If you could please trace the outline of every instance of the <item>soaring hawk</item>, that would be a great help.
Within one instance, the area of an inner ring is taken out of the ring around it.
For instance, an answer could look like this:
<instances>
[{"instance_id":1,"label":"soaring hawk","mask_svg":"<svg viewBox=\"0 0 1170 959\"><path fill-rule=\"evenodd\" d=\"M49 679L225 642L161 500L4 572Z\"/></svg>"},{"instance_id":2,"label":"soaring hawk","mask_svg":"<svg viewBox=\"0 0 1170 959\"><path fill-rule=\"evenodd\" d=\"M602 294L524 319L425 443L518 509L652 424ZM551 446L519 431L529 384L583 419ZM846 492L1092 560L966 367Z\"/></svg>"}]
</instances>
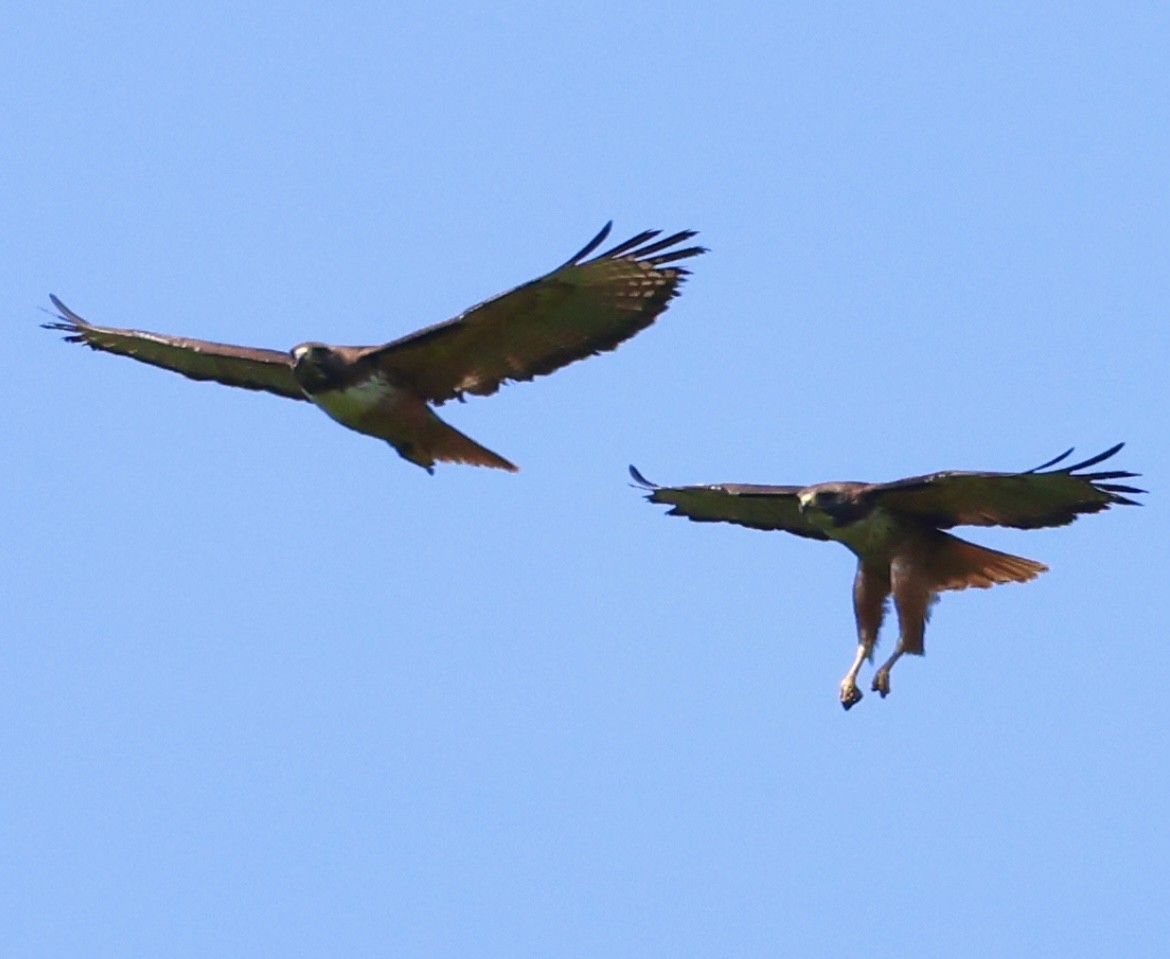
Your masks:
<instances>
[{"instance_id":1,"label":"soaring hawk","mask_svg":"<svg viewBox=\"0 0 1170 959\"><path fill-rule=\"evenodd\" d=\"M669 515L681 515L697 521L722 521L762 530L780 530L813 539L840 541L859 558L852 596L859 643L854 660L840 685L840 702L847 711L863 697L856 680L863 663L872 659L888 598L892 595L899 622L899 638L892 656L875 672L871 688L884 698L890 691L890 670L903 653L923 655L925 626L938 592L1030 580L1048 569L1043 564L969 543L943 531L959 525L1000 526L1028 529L1069 525L1079 514L1097 512L1114 505L1140 505L1125 495L1146 492L1114 481L1138 476L1127 471L1081 472L1115 455L1124 444L1120 444L1073 466L1048 469L1065 460L1073 450L1024 473L942 472L884 483L830 482L805 487L734 484L662 488L648 481L631 465L630 473L651 502L672 505Z\"/></svg>"},{"instance_id":2,"label":"soaring hawk","mask_svg":"<svg viewBox=\"0 0 1170 959\"><path fill-rule=\"evenodd\" d=\"M402 457L432 472L436 460L517 471L512 463L444 423L430 407L468 394L491 395L509 380L529 380L617 346L654 322L676 294L689 271L674 264L705 252L701 246L680 246L696 234L685 230L660 239L660 231L645 231L587 260L607 237L613 224L609 223L580 251L552 272L478 305L455 318L382 345L355 347L306 342L285 353L133 330L93 326L51 296L60 318L44 327L66 332L65 339L180 373L186 376L312 402L345 427L388 441Z\"/></svg>"}]
</instances>

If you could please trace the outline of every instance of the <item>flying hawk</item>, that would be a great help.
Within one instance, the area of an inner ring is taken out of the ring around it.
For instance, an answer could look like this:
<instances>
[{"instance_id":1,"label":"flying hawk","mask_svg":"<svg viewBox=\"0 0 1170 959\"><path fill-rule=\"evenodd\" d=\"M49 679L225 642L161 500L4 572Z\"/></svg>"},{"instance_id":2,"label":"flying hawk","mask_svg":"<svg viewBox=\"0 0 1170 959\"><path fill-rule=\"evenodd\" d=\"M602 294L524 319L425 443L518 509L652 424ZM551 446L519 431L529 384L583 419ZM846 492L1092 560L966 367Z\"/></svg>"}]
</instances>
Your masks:
<instances>
[{"instance_id":1,"label":"flying hawk","mask_svg":"<svg viewBox=\"0 0 1170 959\"><path fill-rule=\"evenodd\" d=\"M282 352L90 324L51 296L60 318L44 327L66 332L65 339L180 373L185 376L312 402L345 427L387 441L403 458L432 472L436 460L517 471L515 465L444 423L430 407L468 394L491 395L509 380L529 380L617 346L651 324L665 310L689 271L674 264L705 252L701 246L680 246L696 234L685 230L660 239L661 231L647 230L587 260L609 234L610 222L579 252L550 273L478 305L455 318L382 345L351 347L308 342Z\"/></svg>"},{"instance_id":2,"label":"flying hawk","mask_svg":"<svg viewBox=\"0 0 1170 959\"><path fill-rule=\"evenodd\" d=\"M1139 475L1122 471L1078 473L1115 455L1124 444L1118 444L1103 453L1072 466L1048 469L1065 460L1073 450L1024 473L942 472L884 483L830 482L805 487L735 484L660 488L629 467L637 486L649 492L648 501L672 505L669 515L682 515L696 521L722 521L762 530L780 530L812 539L840 541L859 558L852 596L859 642L856 656L840 686L840 700L846 711L863 697L855 681L864 662L872 659L888 597L892 595L899 622L899 639L893 654L875 673L871 688L884 698L890 691L890 670L903 653L923 655L925 626L938 592L1030 580L1048 569L1043 564L969 543L943 531L959 525L996 526L1030 529L1068 525L1080 514L1097 512L1114 505L1141 505L1123 495L1146 492L1114 481Z\"/></svg>"}]
</instances>

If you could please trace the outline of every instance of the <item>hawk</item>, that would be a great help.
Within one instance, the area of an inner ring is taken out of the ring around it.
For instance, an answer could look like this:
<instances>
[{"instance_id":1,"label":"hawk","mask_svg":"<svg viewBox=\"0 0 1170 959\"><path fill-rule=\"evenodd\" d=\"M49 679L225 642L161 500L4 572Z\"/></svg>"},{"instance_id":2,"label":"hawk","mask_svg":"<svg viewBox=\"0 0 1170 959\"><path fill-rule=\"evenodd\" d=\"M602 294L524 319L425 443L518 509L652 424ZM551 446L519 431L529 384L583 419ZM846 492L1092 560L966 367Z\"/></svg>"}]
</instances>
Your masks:
<instances>
[{"instance_id":1,"label":"hawk","mask_svg":"<svg viewBox=\"0 0 1170 959\"><path fill-rule=\"evenodd\" d=\"M978 546L944 531L959 525L998 526L1028 529L1068 525L1082 513L1096 513L1114 505L1141 505L1125 495L1146 492L1114 481L1140 475L1124 471L1082 472L1115 455L1125 444L1119 444L1076 465L1050 469L1070 457L1072 450L1024 473L946 471L884 483L830 482L805 487L737 484L662 487L649 482L631 465L630 474L651 502L672 505L668 515L680 515L696 521L722 521L762 530L780 530L812 539L840 541L859 558L852 595L859 644L856 656L840 685L840 702L847 711L863 697L856 682L863 663L871 660L890 595L899 621L899 639L892 655L874 674L871 689L884 697L890 693L890 670L903 654L924 655L924 633L931 606L941 591L1030 581L1048 568L1039 562Z\"/></svg>"},{"instance_id":2,"label":"hawk","mask_svg":"<svg viewBox=\"0 0 1170 959\"><path fill-rule=\"evenodd\" d=\"M430 408L467 395L492 395L506 382L527 380L616 347L653 323L677 293L689 271L675 264L707 251L701 246L682 246L696 231L682 231L660 239L661 231L647 230L587 260L609 235L609 222L583 249L548 274L471 308L459 316L379 346L335 346L310 341L285 352L225 344L142 331L95 326L71 311L55 296L50 297L60 316L44 328L66 332L65 339L203 380L310 401L343 426L388 442L403 458L431 472L437 460L516 471L517 466L448 425Z\"/></svg>"}]
</instances>

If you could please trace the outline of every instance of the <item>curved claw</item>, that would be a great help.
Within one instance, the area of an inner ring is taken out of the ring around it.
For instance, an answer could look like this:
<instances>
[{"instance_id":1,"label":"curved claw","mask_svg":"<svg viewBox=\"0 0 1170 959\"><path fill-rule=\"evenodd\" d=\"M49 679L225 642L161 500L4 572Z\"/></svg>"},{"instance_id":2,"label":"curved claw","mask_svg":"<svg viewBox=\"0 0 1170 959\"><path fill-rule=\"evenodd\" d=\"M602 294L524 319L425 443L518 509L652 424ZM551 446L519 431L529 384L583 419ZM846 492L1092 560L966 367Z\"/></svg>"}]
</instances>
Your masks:
<instances>
[{"instance_id":1,"label":"curved claw","mask_svg":"<svg viewBox=\"0 0 1170 959\"><path fill-rule=\"evenodd\" d=\"M890 671L885 668L881 668L875 673L871 687L871 690L880 694L881 698L886 698L890 692Z\"/></svg>"}]
</instances>

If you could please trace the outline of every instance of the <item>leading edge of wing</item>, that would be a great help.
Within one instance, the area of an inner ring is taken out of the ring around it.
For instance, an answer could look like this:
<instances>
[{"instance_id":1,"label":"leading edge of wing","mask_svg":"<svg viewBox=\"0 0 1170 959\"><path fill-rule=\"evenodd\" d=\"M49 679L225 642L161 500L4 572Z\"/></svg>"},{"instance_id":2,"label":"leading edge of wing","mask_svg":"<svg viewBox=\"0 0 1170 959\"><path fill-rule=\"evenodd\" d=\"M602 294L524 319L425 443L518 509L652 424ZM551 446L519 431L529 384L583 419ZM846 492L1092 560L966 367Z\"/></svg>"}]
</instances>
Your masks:
<instances>
[{"instance_id":1,"label":"leading edge of wing","mask_svg":"<svg viewBox=\"0 0 1170 959\"><path fill-rule=\"evenodd\" d=\"M720 484L674 487L661 486L650 481L632 464L629 471L634 487L647 492L647 501L672 506L666 515L683 516L696 522L725 522L766 531L782 531L813 539L826 540L827 536L808 522L799 509L798 495L803 487L744 484Z\"/></svg>"},{"instance_id":2,"label":"leading edge of wing","mask_svg":"<svg viewBox=\"0 0 1170 959\"><path fill-rule=\"evenodd\" d=\"M1110 458L1123 448L1124 443L1118 443L1103 452L1075 464L1052 469L1072 456L1073 448L1037 467L1021 472L947 471L870 486L867 495L881 501L890 508L917 516L943 528L964 525L992 526L997 525L1026 529L1066 525L1082 514L1100 511L1114 505L1143 505L1124 494L1143 494L1145 490L1112 481L1133 478L1140 474L1122 470L1080 472Z\"/></svg>"},{"instance_id":3,"label":"leading edge of wing","mask_svg":"<svg viewBox=\"0 0 1170 959\"><path fill-rule=\"evenodd\" d=\"M65 333L66 342L79 343L95 350L120 355L182 375L193 380L212 381L225 385L268 392L296 400L306 399L293 374L291 358L288 353L268 349L254 348L130 329L96 326L71 310L55 295L49 296L58 313L58 320L43 324L43 328Z\"/></svg>"},{"instance_id":4,"label":"leading edge of wing","mask_svg":"<svg viewBox=\"0 0 1170 959\"><path fill-rule=\"evenodd\" d=\"M588 260L584 260L608 237L612 227L612 220L605 224L601 231L578 252L558 266L542 275L472 306L455 317L432 324L385 343L357 348L369 353L387 352L399 348L421 346L434 339L452 334L481 307L543 281L566 268L607 259L625 258L659 267L709 252L708 248L698 245L667 252L658 257L649 255L698 235L696 230L683 230L638 250L634 248L660 235L662 230L647 230ZM690 276L690 270L676 266L675 271L681 276Z\"/></svg>"}]
</instances>

